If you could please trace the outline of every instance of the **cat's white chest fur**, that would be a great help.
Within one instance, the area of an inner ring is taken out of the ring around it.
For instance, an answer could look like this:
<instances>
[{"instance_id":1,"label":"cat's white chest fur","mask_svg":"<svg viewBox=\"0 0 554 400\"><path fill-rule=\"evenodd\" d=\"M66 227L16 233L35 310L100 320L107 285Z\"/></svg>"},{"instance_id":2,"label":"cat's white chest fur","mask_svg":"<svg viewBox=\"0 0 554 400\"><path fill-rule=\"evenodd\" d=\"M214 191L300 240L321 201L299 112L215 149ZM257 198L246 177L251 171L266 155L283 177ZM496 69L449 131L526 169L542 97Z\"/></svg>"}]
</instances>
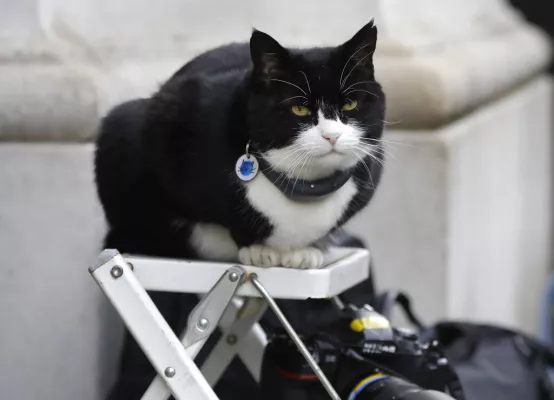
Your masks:
<instances>
[{"instance_id":1,"label":"cat's white chest fur","mask_svg":"<svg viewBox=\"0 0 554 400\"><path fill-rule=\"evenodd\" d=\"M289 199L261 173L256 178L246 184L246 196L252 207L264 215L274 227L271 235L264 244L277 248L301 248L309 245L326 235L336 224L343 214L357 191L356 185L350 180L336 192L321 200L309 202L296 202Z\"/></svg>"}]
</instances>

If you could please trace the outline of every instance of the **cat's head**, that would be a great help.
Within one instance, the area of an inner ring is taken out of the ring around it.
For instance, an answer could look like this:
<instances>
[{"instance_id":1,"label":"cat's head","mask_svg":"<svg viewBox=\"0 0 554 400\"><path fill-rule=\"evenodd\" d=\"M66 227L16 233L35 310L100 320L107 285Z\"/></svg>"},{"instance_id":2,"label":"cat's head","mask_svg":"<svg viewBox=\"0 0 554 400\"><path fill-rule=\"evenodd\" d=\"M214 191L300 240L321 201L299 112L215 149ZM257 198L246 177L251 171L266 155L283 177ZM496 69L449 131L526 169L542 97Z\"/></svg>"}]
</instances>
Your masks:
<instances>
[{"instance_id":1,"label":"cat's head","mask_svg":"<svg viewBox=\"0 0 554 400\"><path fill-rule=\"evenodd\" d=\"M351 168L363 159L367 164L377 154L384 123L385 99L381 86L375 81L373 59L377 37L377 30L372 21L345 43L337 47L300 50L286 49L270 36L260 31L254 31L250 41L250 48L253 65L248 111L248 120L251 140L254 146L274 169L285 173L289 176L307 179L317 179L331 174L337 170Z\"/></svg>"}]
</instances>

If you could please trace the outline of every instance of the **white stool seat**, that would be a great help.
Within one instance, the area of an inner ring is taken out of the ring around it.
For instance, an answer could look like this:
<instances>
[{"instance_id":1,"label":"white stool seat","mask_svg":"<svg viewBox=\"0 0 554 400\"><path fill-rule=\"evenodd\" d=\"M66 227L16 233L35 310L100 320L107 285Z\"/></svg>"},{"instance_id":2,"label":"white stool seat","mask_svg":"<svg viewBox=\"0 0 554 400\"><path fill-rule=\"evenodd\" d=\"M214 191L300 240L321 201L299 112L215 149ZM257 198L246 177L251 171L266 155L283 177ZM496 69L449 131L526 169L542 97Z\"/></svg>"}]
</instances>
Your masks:
<instances>
[{"instance_id":1,"label":"white stool seat","mask_svg":"<svg viewBox=\"0 0 554 400\"><path fill-rule=\"evenodd\" d=\"M263 268L224 263L180 260L122 255L116 250L105 250L88 270L114 306L156 370L158 374L144 395L142 400L166 400L172 393L176 399L217 400L212 388L234 357L239 355L255 379L259 379L262 358L267 339L258 322L268 306L273 310L333 400L340 400L330 383L275 302L274 298L287 299L332 298L368 278L370 271L370 254L366 249L335 248L328 251L323 268L307 270L280 268ZM187 329L178 338L161 315L145 290L205 294L189 316ZM223 336L209 355L200 371L192 361L217 326L222 330ZM244 302L236 298L243 297Z\"/></svg>"},{"instance_id":2,"label":"white stool seat","mask_svg":"<svg viewBox=\"0 0 554 400\"><path fill-rule=\"evenodd\" d=\"M248 266L242 266L248 273L255 273L273 298L286 299L327 298L337 295L369 277L369 253L366 249L334 248L325 257L325 262L323 268L307 270L280 268L264 268ZM205 293L209 291L217 280L231 267L237 264L166 259L160 258L125 256L126 261L135 267L134 271L137 278L146 290L164 291L186 293ZM237 292L237 296L254 297L260 297L259 292L251 285L242 285Z\"/></svg>"}]
</instances>

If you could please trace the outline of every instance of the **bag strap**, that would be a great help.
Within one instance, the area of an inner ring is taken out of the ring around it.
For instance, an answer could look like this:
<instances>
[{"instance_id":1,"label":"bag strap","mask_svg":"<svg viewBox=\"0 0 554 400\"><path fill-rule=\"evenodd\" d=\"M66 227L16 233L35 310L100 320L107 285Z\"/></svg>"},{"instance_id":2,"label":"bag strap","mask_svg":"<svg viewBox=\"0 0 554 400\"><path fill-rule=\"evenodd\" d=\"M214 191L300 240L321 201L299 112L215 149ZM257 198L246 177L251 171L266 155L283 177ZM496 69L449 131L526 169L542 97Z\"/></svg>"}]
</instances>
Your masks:
<instances>
[{"instance_id":1,"label":"bag strap","mask_svg":"<svg viewBox=\"0 0 554 400\"><path fill-rule=\"evenodd\" d=\"M401 309L412 325L420 331L424 330L425 327L420 318L413 312L411 299L408 295L401 291L388 291L378 295L375 309L390 321L393 315L393 311L396 305L400 306Z\"/></svg>"}]
</instances>

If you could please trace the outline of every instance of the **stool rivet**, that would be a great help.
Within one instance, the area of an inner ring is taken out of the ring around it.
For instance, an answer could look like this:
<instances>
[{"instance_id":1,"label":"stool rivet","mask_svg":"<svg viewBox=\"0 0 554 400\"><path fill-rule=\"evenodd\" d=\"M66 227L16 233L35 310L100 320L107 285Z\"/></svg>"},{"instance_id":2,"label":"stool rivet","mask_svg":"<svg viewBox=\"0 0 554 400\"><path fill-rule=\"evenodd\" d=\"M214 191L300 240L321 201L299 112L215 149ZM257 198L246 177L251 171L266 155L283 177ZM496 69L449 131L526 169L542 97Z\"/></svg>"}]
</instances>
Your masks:
<instances>
[{"instance_id":1,"label":"stool rivet","mask_svg":"<svg viewBox=\"0 0 554 400\"><path fill-rule=\"evenodd\" d=\"M176 370L172 367L167 367L164 372L165 376L169 378L171 378L175 376L176 372Z\"/></svg>"},{"instance_id":2,"label":"stool rivet","mask_svg":"<svg viewBox=\"0 0 554 400\"><path fill-rule=\"evenodd\" d=\"M229 275L229 280L232 282L236 282L239 278L239 276L237 272L231 272Z\"/></svg>"},{"instance_id":3,"label":"stool rivet","mask_svg":"<svg viewBox=\"0 0 554 400\"><path fill-rule=\"evenodd\" d=\"M201 331L206 330L209 326L209 320L206 318L202 318L198 321L197 326Z\"/></svg>"},{"instance_id":4,"label":"stool rivet","mask_svg":"<svg viewBox=\"0 0 554 400\"><path fill-rule=\"evenodd\" d=\"M233 345L237 343L238 339L236 335L234 334L229 334L227 337L227 343L231 345Z\"/></svg>"},{"instance_id":5,"label":"stool rivet","mask_svg":"<svg viewBox=\"0 0 554 400\"><path fill-rule=\"evenodd\" d=\"M113 278L116 279L117 279L123 275L123 269L119 266L117 265L113 267L112 268L110 272Z\"/></svg>"}]
</instances>

